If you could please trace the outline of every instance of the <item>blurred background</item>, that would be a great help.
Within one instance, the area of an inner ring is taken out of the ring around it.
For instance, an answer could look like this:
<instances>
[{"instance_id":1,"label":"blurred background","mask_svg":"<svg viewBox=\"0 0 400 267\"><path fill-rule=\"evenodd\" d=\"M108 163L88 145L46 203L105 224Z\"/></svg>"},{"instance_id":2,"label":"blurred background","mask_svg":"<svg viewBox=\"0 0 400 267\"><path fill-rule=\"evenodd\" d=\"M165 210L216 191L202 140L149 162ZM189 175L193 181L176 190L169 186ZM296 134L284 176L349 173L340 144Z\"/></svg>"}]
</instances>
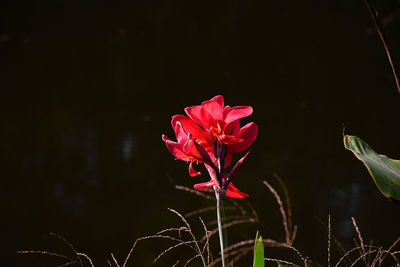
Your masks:
<instances>
[{"instance_id":1,"label":"blurred background","mask_svg":"<svg viewBox=\"0 0 400 267\"><path fill-rule=\"evenodd\" d=\"M185 162L174 160L160 138L163 133L175 139L169 120L175 114L182 114L185 107L198 104L221 93L227 105L252 105L255 112L242 123L253 121L259 125L259 133L247 165L236 178L238 189L251 195L248 200L260 216L260 225L230 230L229 234L238 238L254 238L257 228L265 238L284 239L278 207L270 193L262 184L263 179L272 182L275 172L286 182L292 202L294 223L299 227L295 246L304 254L326 265L327 231L321 221L326 224L330 213L333 234L348 249L356 236L351 220L354 215L365 240L387 247L400 235L400 208L380 195L363 164L342 146L342 124L369 143L378 152L400 160L400 99L385 52L363 1L150 1L3 1L0 5L0 109L1 131L0 154L1 266L54 266L47 256L16 255L16 250L47 249L59 252L68 251L68 246L47 234L52 231L66 238L80 251L87 253L97 266L106 266L111 252L120 260L124 259L135 239L181 223L167 208L172 208L184 213L204 206L204 200L187 193L175 190L174 185L189 186L209 179L205 176L190 179ZM400 0L373 1L381 16L395 63L400 64ZM137 248L128 266L148 266L166 245L155 241L143 241ZM170 266L177 260L167 256L153 266Z\"/></svg>"}]
</instances>

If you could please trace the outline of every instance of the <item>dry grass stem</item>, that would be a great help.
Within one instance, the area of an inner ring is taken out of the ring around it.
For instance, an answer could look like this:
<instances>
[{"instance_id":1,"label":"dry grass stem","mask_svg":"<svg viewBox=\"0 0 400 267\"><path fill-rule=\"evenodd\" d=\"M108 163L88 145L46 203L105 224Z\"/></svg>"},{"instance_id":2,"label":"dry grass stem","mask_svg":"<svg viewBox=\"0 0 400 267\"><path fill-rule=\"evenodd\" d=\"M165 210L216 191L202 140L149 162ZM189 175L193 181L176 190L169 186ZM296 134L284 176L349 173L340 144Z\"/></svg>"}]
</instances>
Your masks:
<instances>
[{"instance_id":1,"label":"dry grass stem","mask_svg":"<svg viewBox=\"0 0 400 267\"><path fill-rule=\"evenodd\" d=\"M77 263L76 261L71 261L73 262L69 262L56 266L59 267L65 267L73 265Z\"/></svg>"},{"instance_id":2,"label":"dry grass stem","mask_svg":"<svg viewBox=\"0 0 400 267\"><path fill-rule=\"evenodd\" d=\"M345 254L348 253L341 243L337 240L334 234L332 233L331 228L330 226L325 224L320 218L316 217L315 217L326 229L328 233L328 239L332 240L330 242L330 243L334 242L338 251L345 258L341 260L345 260L350 266L351 262L348 258L346 258ZM330 221L330 214L329 216L329 223ZM331 245L330 252L332 248L332 246Z\"/></svg>"},{"instance_id":3,"label":"dry grass stem","mask_svg":"<svg viewBox=\"0 0 400 267\"><path fill-rule=\"evenodd\" d=\"M241 252L249 250L250 252L253 248L253 243L251 246L237 250L231 251L225 254L224 258L230 257L232 256L241 254ZM207 267L211 267L214 266L220 262L221 262L222 258L223 257L219 257L216 259L207 266ZM229 262L228 265L229 267ZM253 241L254 243L254 240Z\"/></svg>"},{"instance_id":4,"label":"dry grass stem","mask_svg":"<svg viewBox=\"0 0 400 267\"><path fill-rule=\"evenodd\" d=\"M111 258L112 256L113 261L117 267L120 267L118 263L118 262L112 252L111 254Z\"/></svg>"},{"instance_id":5,"label":"dry grass stem","mask_svg":"<svg viewBox=\"0 0 400 267\"><path fill-rule=\"evenodd\" d=\"M302 267L294 263L282 260L270 258L264 258L265 261L270 261L278 263L280 263L293 266L300 267Z\"/></svg>"},{"instance_id":6,"label":"dry grass stem","mask_svg":"<svg viewBox=\"0 0 400 267\"><path fill-rule=\"evenodd\" d=\"M178 212L172 209L169 208L167 209L174 213L179 217L181 218L181 219L185 224L188 229L191 236L195 244L196 249L201 259L204 266L206 266L205 260L203 256L200 248L198 242L197 242L195 237L191 229L190 225L185 218L185 217Z\"/></svg>"},{"instance_id":7,"label":"dry grass stem","mask_svg":"<svg viewBox=\"0 0 400 267\"><path fill-rule=\"evenodd\" d=\"M371 266L375 266L378 261L381 257L384 252L383 252L381 247L380 247L376 254L376 255L371 265Z\"/></svg>"},{"instance_id":8,"label":"dry grass stem","mask_svg":"<svg viewBox=\"0 0 400 267\"><path fill-rule=\"evenodd\" d=\"M18 251L15 253L20 254L39 254L51 256L57 257L65 259L70 259L67 256L60 254L47 251L30 250L25 250L27 251Z\"/></svg>"},{"instance_id":9,"label":"dry grass stem","mask_svg":"<svg viewBox=\"0 0 400 267\"><path fill-rule=\"evenodd\" d=\"M91 267L94 267L94 265L90 257L84 253L78 252L77 255L83 257L87 260L88 260L89 263Z\"/></svg>"},{"instance_id":10,"label":"dry grass stem","mask_svg":"<svg viewBox=\"0 0 400 267\"><path fill-rule=\"evenodd\" d=\"M358 250L362 248L359 246L357 247L355 247L347 251L339 260L336 264L335 267L339 266L342 261L350 254L353 252Z\"/></svg>"},{"instance_id":11,"label":"dry grass stem","mask_svg":"<svg viewBox=\"0 0 400 267\"><path fill-rule=\"evenodd\" d=\"M283 181L283 180L279 175L275 173L273 176L279 183L284 193L286 206L287 207L286 211L287 211L288 222L289 230L292 230L292 210L291 203L288 190L287 189L286 185Z\"/></svg>"},{"instance_id":12,"label":"dry grass stem","mask_svg":"<svg viewBox=\"0 0 400 267\"><path fill-rule=\"evenodd\" d=\"M152 236L147 236L136 239L129 252L122 266L123 267L125 267L127 263L131 256L134 249L137 245L139 241L156 238L167 239L178 242L182 242L182 240L170 236L160 235L150 235ZM189 245L186 245L195 250L196 250L195 248Z\"/></svg>"},{"instance_id":13,"label":"dry grass stem","mask_svg":"<svg viewBox=\"0 0 400 267\"><path fill-rule=\"evenodd\" d=\"M253 247L252 246L249 248L241 250L241 253L234 257L228 264L228 266L233 266L233 264L239 260L250 252L253 251Z\"/></svg>"},{"instance_id":14,"label":"dry grass stem","mask_svg":"<svg viewBox=\"0 0 400 267\"><path fill-rule=\"evenodd\" d=\"M293 244L296 237L298 227L297 229L297 225L294 225L292 232L291 239L291 243L290 241L291 246Z\"/></svg>"},{"instance_id":15,"label":"dry grass stem","mask_svg":"<svg viewBox=\"0 0 400 267\"><path fill-rule=\"evenodd\" d=\"M396 86L400 94L400 84L396 69L392 59L389 47L388 47L382 24L381 23L379 18L378 13L375 8L374 8L369 4L368 0L365 0L365 3L374 22L374 24L381 40L388 58L390 66L391 66L392 72L395 80Z\"/></svg>"},{"instance_id":16,"label":"dry grass stem","mask_svg":"<svg viewBox=\"0 0 400 267\"><path fill-rule=\"evenodd\" d=\"M229 199L229 202L233 204L233 206L234 206L243 214L241 215L246 215L247 213L245 209L244 209L242 205L240 205L237 201L233 199ZM226 206L225 204L224 209Z\"/></svg>"},{"instance_id":17,"label":"dry grass stem","mask_svg":"<svg viewBox=\"0 0 400 267\"><path fill-rule=\"evenodd\" d=\"M199 217L200 222L201 221L204 231L205 231L206 241L204 245L202 251L202 255L206 249L207 251L207 264L211 263L210 262L211 253L209 245L209 231L208 231L206 226L203 220Z\"/></svg>"},{"instance_id":18,"label":"dry grass stem","mask_svg":"<svg viewBox=\"0 0 400 267\"><path fill-rule=\"evenodd\" d=\"M222 227L223 229L228 228L234 225L246 223L252 223L256 222L253 218L249 218L249 219L236 220L228 223L225 223ZM218 228L212 230L209 235L210 237L218 232ZM208 237L204 236L203 236L200 241L200 242L204 242L204 240Z\"/></svg>"},{"instance_id":19,"label":"dry grass stem","mask_svg":"<svg viewBox=\"0 0 400 267\"><path fill-rule=\"evenodd\" d=\"M294 251L295 253L296 251L296 254L300 257L303 262L305 262L305 260L301 253L295 248L294 247L285 245L284 247L288 248Z\"/></svg>"},{"instance_id":20,"label":"dry grass stem","mask_svg":"<svg viewBox=\"0 0 400 267\"><path fill-rule=\"evenodd\" d=\"M400 254L400 251L391 252L391 249L393 249L393 244L396 245L399 241L400 243L400 236L392 245L388 250L384 250L380 247L378 247L370 245L364 245L364 249L367 248L369 249L366 252L361 254L355 261L349 263L352 267L353 266L362 259L375 253L377 253L376 254L373 261L370 265L368 260L367 262L366 260L366 266L381 266L386 255L391 255L396 262L398 263L398 261L394 254ZM345 259L347 257L353 252L358 251L362 251L362 246L358 246L351 249L344 254L339 260L336 264L335 267L339 266Z\"/></svg>"},{"instance_id":21,"label":"dry grass stem","mask_svg":"<svg viewBox=\"0 0 400 267\"><path fill-rule=\"evenodd\" d=\"M362 239L361 233L358 227L354 218L353 216L352 218L352 222L356 232L357 232L358 238L360 242L361 249L360 254L370 255L372 254L366 254L366 250L365 250L363 238ZM368 263L368 259L364 257L363 259L367 267ZM357 246L357 241L356 244Z\"/></svg>"},{"instance_id":22,"label":"dry grass stem","mask_svg":"<svg viewBox=\"0 0 400 267\"><path fill-rule=\"evenodd\" d=\"M225 223L230 220L240 220L247 217L243 216L225 216L225 217L220 220ZM217 220L213 220L208 223L209 227L210 226L218 224L218 221ZM256 221L255 219L252 220Z\"/></svg>"},{"instance_id":23,"label":"dry grass stem","mask_svg":"<svg viewBox=\"0 0 400 267\"><path fill-rule=\"evenodd\" d=\"M384 256L379 259L379 265L381 265L386 256L390 253L393 249L400 241L400 235L389 248L386 252Z\"/></svg>"},{"instance_id":24,"label":"dry grass stem","mask_svg":"<svg viewBox=\"0 0 400 267\"><path fill-rule=\"evenodd\" d=\"M354 227L356 231L360 242L361 248L363 252L364 254L365 252L365 250L363 238L362 239L361 233L358 227L354 218L355 217L350 218L352 219L352 222Z\"/></svg>"},{"instance_id":25,"label":"dry grass stem","mask_svg":"<svg viewBox=\"0 0 400 267\"><path fill-rule=\"evenodd\" d=\"M197 254L196 255L192 257L188 260L186 262L183 267L189 266L188 265L189 263L201 255Z\"/></svg>"},{"instance_id":26,"label":"dry grass stem","mask_svg":"<svg viewBox=\"0 0 400 267\"><path fill-rule=\"evenodd\" d=\"M181 234L181 232L188 232L189 230L185 227L179 227L177 228L171 228L162 230L156 233L156 235L159 235L169 232L177 231L180 238Z\"/></svg>"},{"instance_id":27,"label":"dry grass stem","mask_svg":"<svg viewBox=\"0 0 400 267\"><path fill-rule=\"evenodd\" d=\"M226 251L228 252L237 248L249 245L254 245L254 239L251 239L249 240L238 242L224 249L224 251ZM288 246L284 243L281 243L271 239L262 239L263 244L268 246L271 247L286 247Z\"/></svg>"},{"instance_id":28,"label":"dry grass stem","mask_svg":"<svg viewBox=\"0 0 400 267\"><path fill-rule=\"evenodd\" d=\"M249 204L247 204L250 210L252 217L255 218L256 222L259 222L259 217L257 213L253 207Z\"/></svg>"},{"instance_id":29,"label":"dry grass stem","mask_svg":"<svg viewBox=\"0 0 400 267\"><path fill-rule=\"evenodd\" d=\"M81 266L83 266L83 261L82 263L81 257L86 259L89 263L91 267L95 267L90 257L84 253L80 252L77 252L76 250L71 243L61 236L57 234L53 233L49 233L50 236L55 237L60 240L64 243L68 245L69 248L73 251L74 257L76 259L71 259L70 257L61 254L48 251L30 250L22 251L18 251L15 253L20 254L37 254L46 255L63 259L69 261L59 265L59 267L63 267L72 265L77 264Z\"/></svg>"},{"instance_id":30,"label":"dry grass stem","mask_svg":"<svg viewBox=\"0 0 400 267\"><path fill-rule=\"evenodd\" d=\"M55 233L50 232L49 235L55 237L59 239L68 245L74 253L75 256L77 261L80 266L83 266L83 264L77 252L71 243L68 241L63 237Z\"/></svg>"},{"instance_id":31,"label":"dry grass stem","mask_svg":"<svg viewBox=\"0 0 400 267\"><path fill-rule=\"evenodd\" d=\"M164 255L168 252L171 251L171 250L183 245L187 245L192 243L196 243L196 241L184 241L186 242L182 242L174 245L168 248L159 254L153 261L154 264L157 260L158 260Z\"/></svg>"},{"instance_id":32,"label":"dry grass stem","mask_svg":"<svg viewBox=\"0 0 400 267\"><path fill-rule=\"evenodd\" d=\"M289 246L293 245L291 243L291 239L292 239L290 234L287 221L287 217L284 209L283 204L278 193L275 190L267 181L263 181L264 185L269 189L274 196L279 206L282 217L282 220L284 228L286 238L286 242Z\"/></svg>"},{"instance_id":33,"label":"dry grass stem","mask_svg":"<svg viewBox=\"0 0 400 267\"><path fill-rule=\"evenodd\" d=\"M211 211L215 211L216 210L216 206L211 206L204 208L195 210L187 213L183 215L184 217L188 218L193 216L196 215L204 213ZM225 206L224 209L227 210L236 210L236 208L234 207L229 206Z\"/></svg>"},{"instance_id":34,"label":"dry grass stem","mask_svg":"<svg viewBox=\"0 0 400 267\"><path fill-rule=\"evenodd\" d=\"M215 200L215 197L193 189L188 187L177 185L174 187L178 190L184 191L197 195L206 199L213 200Z\"/></svg>"},{"instance_id":35,"label":"dry grass stem","mask_svg":"<svg viewBox=\"0 0 400 267\"><path fill-rule=\"evenodd\" d=\"M189 212L183 215L187 218L191 217L192 216L204 213L210 211L215 211L216 207L214 206L216 205L204 208L199 209Z\"/></svg>"},{"instance_id":36,"label":"dry grass stem","mask_svg":"<svg viewBox=\"0 0 400 267\"><path fill-rule=\"evenodd\" d=\"M331 247L331 218L329 213L328 218L328 246L327 250L328 256L328 267L330 267L331 255L330 249Z\"/></svg>"},{"instance_id":37,"label":"dry grass stem","mask_svg":"<svg viewBox=\"0 0 400 267\"><path fill-rule=\"evenodd\" d=\"M379 250L373 250L369 251L365 253L364 253L355 260L350 267L353 267L356 263L362 259L364 259L366 255L367 256L369 254L371 254L376 252ZM374 264L371 265L374 266Z\"/></svg>"}]
</instances>

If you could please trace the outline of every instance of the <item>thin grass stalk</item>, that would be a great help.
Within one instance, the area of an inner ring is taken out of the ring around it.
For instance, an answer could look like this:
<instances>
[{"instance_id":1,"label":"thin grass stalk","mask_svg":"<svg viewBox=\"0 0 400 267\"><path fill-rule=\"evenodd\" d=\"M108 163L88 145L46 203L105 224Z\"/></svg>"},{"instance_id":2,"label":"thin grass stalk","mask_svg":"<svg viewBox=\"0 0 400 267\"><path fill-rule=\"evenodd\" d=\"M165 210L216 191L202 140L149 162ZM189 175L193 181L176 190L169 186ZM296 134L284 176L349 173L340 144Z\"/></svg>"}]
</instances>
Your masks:
<instances>
[{"instance_id":1,"label":"thin grass stalk","mask_svg":"<svg viewBox=\"0 0 400 267\"><path fill-rule=\"evenodd\" d=\"M264 261L269 261L279 263L283 263L281 264L287 265L299 267L302 267L294 263L287 261L278 259L270 258L264 258Z\"/></svg>"},{"instance_id":2,"label":"thin grass stalk","mask_svg":"<svg viewBox=\"0 0 400 267\"><path fill-rule=\"evenodd\" d=\"M75 261L71 261L73 262L68 262L64 264L59 265L56 267L65 267L69 266L74 265L78 262Z\"/></svg>"},{"instance_id":3,"label":"thin grass stalk","mask_svg":"<svg viewBox=\"0 0 400 267\"><path fill-rule=\"evenodd\" d=\"M395 80L396 86L400 94L400 83L394 63L393 63L389 47L387 43L388 43L385 35L384 30L379 18L378 13L376 9L370 5L368 0L365 0L365 3L372 18L377 31L380 38L384 47L388 60L392 70L393 75Z\"/></svg>"},{"instance_id":4,"label":"thin grass stalk","mask_svg":"<svg viewBox=\"0 0 400 267\"><path fill-rule=\"evenodd\" d=\"M251 245L240 249L227 252L226 250L226 253L227 257L235 257L235 258L227 264L230 266L232 266L231 265L235 259L237 255L240 255L242 251L249 251L253 250L254 246L254 244ZM216 265L222 258L220 257L211 262L207 267L211 267ZM254 243L254 240L253 241Z\"/></svg>"},{"instance_id":5,"label":"thin grass stalk","mask_svg":"<svg viewBox=\"0 0 400 267\"><path fill-rule=\"evenodd\" d=\"M332 266L331 265L331 218L329 213L328 220L328 250L327 248L328 252L328 267Z\"/></svg>"},{"instance_id":6,"label":"thin grass stalk","mask_svg":"<svg viewBox=\"0 0 400 267\"><path fill-rule=\"evenodd\" d=\"M70 258L64 255L47 251L32 250L28 250L26 251L18 251L15 253L20 254L40 254L45 255L52 256L65 259L70 260Z\"/></svg>"},{"instance_id":7,"label":"thin grass stalk","mask_svg":"<svg viewBox=\"0 0 400 267\"><path fill-rule=\"evenodd\" d=\"M285 199L286 208L287 214L287 218L289 230L293 230L292 217L292 212L291 203L288 190L284 182L281 177L277 174L275 173L273 176L279 183L284 193Z\"/></svg>"},{"instance_id":8,"label":"thin grass stalk","mask_svg":"<svg viewBox=\"0 0 400 267\"><path fill-rule=\"evenodd\" d=\"M355 229L357 233L360 243L361 249L360 254L364 254L369 256L372 254L366 254L366 250L365 250L363 238L362 239L361 233L358 227L354 218L353 216L352 218L352 222ZM364 257L363 260L365 264L366 267L369 267L369 263L367 258Z\"/></svg>"},{"instance_id":9,"label":"thin grass stalk","mask_svg":"<svg viewBox=\"0 0 400 267\"><path fill-rule=\"evenodd\" d=\"M389 248L386 252L379 260L379 266L380 266L385 258L390 252L400 241L400 237L399 236Z\"/></svg>"},{"instance_id":10,"label":"thin grass stalk","mask_svg":"<svg viewBox=\"0 0 400 267\"><path fill-rule=\"evenodd\" d=\"M279 206L282 217L283 225L284 227L286 244L290 246L292 245L291 242L292 239L290 233L288 226L288 223L286 214L284 209L283 204L279 195L276 191L267 181L263 181L264 184L270 191L274 196Z\"/></svg>"},{"instance_id":11,"label":"thin grass stalk","mask_svg":"<svg viewBox=\"0 0 400 267\"><path fill-rule=\"evenodd\" d=\"M236 220L228 223L224 223L222 227L223 229L227 229L232 226L235 225L246 223L255 223L256 221L254 219L250 218L248 219ZM210 237L214 235L214 234L218 232L218 227L210 232ZM206 238L206 236L203 236L200 241L200 242L204 242L204 241Z\"/></svg>"},{"instance_id":12,"label":"thin grass stalk","mask_svg":"<svg viewBox=\"0 0 400 267\"><path fill-rule=\"evenodd\" d=\"M61 240L70 247L73 252L74 253L78 263L79 263L80 266L83 266L82 260L80 258L76 250L70 242L63 237L55 233L50 232L49 235L52 236L53 236Z\"/></svg>"},{"instance_id":13,"label":"thin grass stalk","mask_svg":"<svg viewBox=\"0 0 400 267\"><path fill-rule=\"evenodd\" d=\"M218 227L220 246L222 267L225 267L227 261L228 263L230 259L224 257L224 250L226 246L227 248L227 233L226 228L222 228L222 220L225 216L223 201L220 194L216 192L217 208L217 215Z\"/></svg>"},{"instance_id":14,"label":"thin grass stalk","mask_svg":"<svg viewBox=\"0 0 400 267\"><path fill-rule=\"evenodd\" d=\"M89 263L91 267L94 267L93 261L92 260L89 256L84 253L78 252L77 255L86 258ZM111 255L113 256L112 253ZM117 266L119 267L119 265Z\"/></svg>"},{"instance_id":15,"label":"thin grass stalk","mask_svg":"<svg viewBox=\"0 0 400 267\"><path fill-rule=\"evenodd\" d=\"M179 216L181 219L185 224L187 228L188 229L193 241L194 241L195 247L202 261L203 265L203 266L207 266L205 262L205 260L202 254L202 252L199 246L199 244L191 229L190 225L187 221L184 216L183 216L178 212L172 209L169 208L167 209Z\"/></svg>"}]
</instances>

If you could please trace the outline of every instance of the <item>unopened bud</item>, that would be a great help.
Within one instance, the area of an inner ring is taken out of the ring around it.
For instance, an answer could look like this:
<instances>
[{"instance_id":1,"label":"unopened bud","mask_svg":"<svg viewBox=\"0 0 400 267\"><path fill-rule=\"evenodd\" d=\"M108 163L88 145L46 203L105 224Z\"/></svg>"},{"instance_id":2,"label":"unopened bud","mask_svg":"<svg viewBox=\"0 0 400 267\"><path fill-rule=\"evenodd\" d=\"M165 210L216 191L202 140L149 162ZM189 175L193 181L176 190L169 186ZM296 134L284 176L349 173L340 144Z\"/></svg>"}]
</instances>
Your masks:
<instances>
[{"instance_id":1,"label":"unopened bud","mask_svg":"<svg viewBox=\"0 0 400 267\"><path fill-rule=\"evenodd\" d=\"M198 151L202 158L203 162L207 164L214 169L215 168L216 168L215 164L212 161L206 150L199 144L198 144L196 140L194 140L194 144L197 150Z\"/></svg>"},{"instance_id":2,"label":"unopened bud","mask_svg":"<svg viewBox=\"0 0 400 267\"><path fill-rule=\"evenodd\" d=\"M235 165L232 169L226 180L226 182L224 184L224 188L227 188L229 184L239 171L244 165L247 160L248 156L250 151L248 151L245 156L240 159Z\"/></svg>"}]
</instances>

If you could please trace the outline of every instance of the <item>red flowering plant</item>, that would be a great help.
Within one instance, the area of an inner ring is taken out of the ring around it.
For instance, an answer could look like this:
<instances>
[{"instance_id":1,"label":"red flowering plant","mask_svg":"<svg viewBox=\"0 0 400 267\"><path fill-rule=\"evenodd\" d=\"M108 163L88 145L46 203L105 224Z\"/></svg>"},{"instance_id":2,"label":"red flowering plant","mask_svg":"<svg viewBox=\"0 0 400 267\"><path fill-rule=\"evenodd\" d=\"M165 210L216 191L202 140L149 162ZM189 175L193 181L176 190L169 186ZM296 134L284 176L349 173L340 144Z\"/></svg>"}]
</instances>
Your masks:
<instances>
[{"instance_id":1,"label":"red flowering plant","mask_svg":"<svg viewBox=\"0 0 400 267\"><path fill-rule=\"evenodd\" d=\"M232 155L247 150L252 144L256 138L258 130L258 126L252 122L240 127L239 120L252 114L253 110L251 106L234 106L236 107L224 106L223 96L219 95L199 105L185 108L185 112L187 116L181 115L176 115L172 117L172 124L176 137L177 141L172 141L166 136L162 134L162 138L170 152L178 159L189 162L189 175L193 177L202 173L194 170L193 163L204 164L209 174L210 178L208 182L201 183L194 185L194 189L203 190L213 188L216 196L217 204L217 217L221 251L222 265L224 267L227 260L224 256L224 249L226 246L226 232L221 223L221 219L224 215L222 201L225 196L233 198L241 198L248 197L248 195L238 190L232 183L233 178L243 166L248 157L249 151L236 163L228 174L223 171L232 163Z\"/></svg>"},{"instance_id":2,"label":"red flowering plant","mask_svg":"<svg viewBox=\"0 0 400 267\"><path fill-rule=\"evenodd\" d=\"M253 111L252 106L234 106L236 107L224 106L223 96L219 95L197 106L187 107L185 111L188 117L181 115L176 115L172 117L172 126L175 132L177 140L176 142L170 140L167 136L163 135L162 138L170 152L178 159L189 162L189 173L191 177L201 174L192 167L193 162L204 164L211 178L208 182L196 184L194 188L200 190L205 190L210 188L214 188L217 198L222 198L225 196L235 198L243 198L249 196L239 191L231 182L234 177L243 165L248 157L249 152L242 158L238 161L228 174L223 173L224 169L230 165L232 160L232 154L241 152L247 150L256 139L258 128L256 124L252 122L247 124L241 128L239 119L249 116Z\"/></svg>"}]
</instances>

